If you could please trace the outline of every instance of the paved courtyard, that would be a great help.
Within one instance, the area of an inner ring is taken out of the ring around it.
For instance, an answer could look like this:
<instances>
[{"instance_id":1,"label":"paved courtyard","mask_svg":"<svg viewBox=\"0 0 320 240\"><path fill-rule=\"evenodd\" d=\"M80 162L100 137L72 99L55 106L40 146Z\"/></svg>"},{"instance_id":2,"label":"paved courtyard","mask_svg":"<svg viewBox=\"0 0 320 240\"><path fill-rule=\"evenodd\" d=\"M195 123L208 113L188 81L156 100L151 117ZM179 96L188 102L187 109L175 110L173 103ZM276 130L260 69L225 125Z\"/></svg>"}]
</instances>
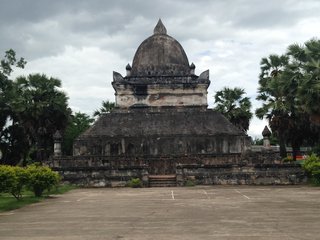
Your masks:
<instances>
[{"instance_id":1,"label":"paved courtyard","mask_svg":"<svg viewBox=\"0 0 320 240\"><path fill-rule=\"evenodd\" d=\"M127 188L109 189L77 189L61 196L57 196L40 203L35 204L13 211L0 214L0 240L18 240L51 240L55 239L70 240L88 239L92 240L101 239L153 239L211 239L263 239L267 240L308 239L320 239L320 188L304 187L282 187L262 186L258 187L242 186L204 186L200 187L180 188L155 188L133 189Z\"/></svg>"}]
</instances>

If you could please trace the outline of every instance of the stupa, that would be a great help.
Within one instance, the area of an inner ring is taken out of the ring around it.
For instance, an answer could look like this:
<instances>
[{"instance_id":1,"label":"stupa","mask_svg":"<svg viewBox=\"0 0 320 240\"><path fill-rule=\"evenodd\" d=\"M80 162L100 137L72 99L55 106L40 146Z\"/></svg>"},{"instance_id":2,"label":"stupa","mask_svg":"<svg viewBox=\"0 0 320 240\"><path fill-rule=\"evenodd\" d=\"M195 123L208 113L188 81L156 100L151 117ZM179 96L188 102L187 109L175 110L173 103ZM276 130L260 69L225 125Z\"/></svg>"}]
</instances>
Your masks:
<instances>
[{"instance_id":1,"label":"stupa","mask_svg":"<svg viewBox=\"0 0 320 240\"><path fill-rule=\"evenodd\" d=\"M129 63L126 67L126 77L114 71L112 85L115 90L115 100L116 108L110 113L104 114L85 132L74 142L74 157L86 159L101 159L97 161L103 166L111 163L116 166L144 166L151 175L175 174L179 164L215 164L238 163L241 153L245 151L249 144L247 135L231 123L221 114L208 108L207 97L207 90L210 84L209 75L209 70L202 72L198 77L195 73L195 65L189 61L183 48L179 42L167 34L167 30L160 19L154 29L153 35L144 40L138 48L133 59L132 67Z\"/></svg>"}]
</instances>

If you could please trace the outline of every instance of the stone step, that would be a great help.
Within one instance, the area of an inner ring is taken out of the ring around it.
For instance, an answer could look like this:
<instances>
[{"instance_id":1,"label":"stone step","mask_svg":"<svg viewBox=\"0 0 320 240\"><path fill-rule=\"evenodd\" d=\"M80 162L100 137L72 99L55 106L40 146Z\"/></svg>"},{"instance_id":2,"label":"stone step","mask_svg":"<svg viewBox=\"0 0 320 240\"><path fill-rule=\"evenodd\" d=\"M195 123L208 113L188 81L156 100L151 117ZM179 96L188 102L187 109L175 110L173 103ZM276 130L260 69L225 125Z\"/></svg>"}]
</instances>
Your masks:
<instances>
[{"instance_id":1,"label":"stone step","mask_svg":"<svg viewBox=\"0 0 320 240\"><path fill-rule=\"evenodd\" d=\"M167 184L162 183L154 184L156 183L151 183L150 182L149 187L176 187L176 183L169 183L171 184L165 183Z\"/></svg>"},{"instance_id":2,"label":"stone step","mask_svg":"<svg viewBox=\"0 0 320 240\"><path fill-rule=\"evenodd\" d=\"M149 179L176 179L176 175L149 175Z\"/></svg>"},{"instance_id":3,"label":"stone step","mask_svg":"<svg viewBox=\"0 0 320 240\"><path fill-rule=\"evenodd\" d=\"M172 187L176 186L176 176L174 175L150 175L149 178L149 186L152 187Z\"/></svg>"}]
</instances>

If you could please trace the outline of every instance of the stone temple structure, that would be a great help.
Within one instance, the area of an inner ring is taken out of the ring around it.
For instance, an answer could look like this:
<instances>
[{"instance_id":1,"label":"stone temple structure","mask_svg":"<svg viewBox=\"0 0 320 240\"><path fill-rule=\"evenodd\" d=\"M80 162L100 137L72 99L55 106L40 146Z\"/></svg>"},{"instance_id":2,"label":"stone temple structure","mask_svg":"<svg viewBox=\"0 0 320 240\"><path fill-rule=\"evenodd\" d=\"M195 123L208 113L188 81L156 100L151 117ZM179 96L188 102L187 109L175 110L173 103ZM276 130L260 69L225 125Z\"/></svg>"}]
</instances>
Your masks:
<instances>
[{"instance_id":1,"label":"stone temple structure","mask_svg":"<svg viewBox=\"0 0 320 240\"><path fill-rule=\"evenodd\" d=\"M223 115L208 108L207 99L207 90L210 84L209 75L209 70L202 72L198 77L195 73L195 65L190 63L184 50L178 41L168 35L164 24L159 20L152 35L142 42L135 53L132 64L126 65L126 77L114 71L112 85L115 91L116 108L110 113L102 115L91 127L78 138L74 144L74 156L68 158L56 157L51 164L64 175L65 180L91 186L107 186L121 184L135 177L141 178L145 185L149 185L151 180L157 179L157 176L170 175L179 186L190 178L205 184L215 184L235 182L242 183L253 183L248 175L242 174L242 166L248 164L247 160L243 158L245 152L250 146L248 136L228 121Z\"/></svg>"},{"instance_id":2,"label":"stone temple structure","mask_svg":"<svg viewBox=\"0 0 320 240\"><path fill-rule=\"evenodd\" d=\"M74 146L74 155L99 155L109 157L127 158L134 161L138 159L143 161L150 167L149 171L153 174L171 174L176 172L175 165L179 163L202 161L215 162L219 160L226 161L242 153L246 147L247 136L233 125L222 115L207 108L207 90L210 83L208 70L203 72L199 76L195 75L195 64L190 65L186 54L179 42L167 34L165 27L159 19L152 36L143 41L137 50L133 59L132 67L128 64L126 68L127 72L125 77L114 71L112 85L115 89L116 103L116 108L112 113L103 115L95 124L78 139Z\"/></svg>"}]
</instances>

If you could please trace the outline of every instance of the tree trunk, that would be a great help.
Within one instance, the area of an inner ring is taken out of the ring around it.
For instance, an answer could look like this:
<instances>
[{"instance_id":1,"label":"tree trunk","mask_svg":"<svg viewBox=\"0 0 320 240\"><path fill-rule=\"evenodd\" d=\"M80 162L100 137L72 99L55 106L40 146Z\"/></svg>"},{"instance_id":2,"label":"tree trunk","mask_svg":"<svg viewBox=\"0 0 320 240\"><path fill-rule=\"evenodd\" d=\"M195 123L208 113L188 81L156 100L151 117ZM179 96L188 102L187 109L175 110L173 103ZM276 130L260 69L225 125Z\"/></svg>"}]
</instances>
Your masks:
<instances>
[{"instance_id":1,"label":"tree trunk","mask_svg":"<svg viewBox=\"0 0 320 240\"><path fill-rule=\"evenodd\" d=\"M286 145L285 144L285 139L282 132L280 131L278 132L279 136L279 140L280 150L280 154L281 158L283 158L287 157Z\"/></svg>"},{"instance_id":2,"label":"tree trunk","mask_svg":"<svg viewBox=\"0 0 320 240\"><path fill-rule=\"evenodd\" d=\"M316 125L320 126L320 114L314 114L310 115L310 118L309 118L312 123Z\"/></svg>"},{"instance_id":3,"label":"tree trunk","mask_svg":"<svg viewBox=\"0 0 320 240\"><path fill-rule=\"evenodd\" d=\"M296 161L296 158L299 154L300 156L300 144L296 143L298 142L293 142L292 145L292 151L293 161Z\"/></svg>"}]
</instances>

